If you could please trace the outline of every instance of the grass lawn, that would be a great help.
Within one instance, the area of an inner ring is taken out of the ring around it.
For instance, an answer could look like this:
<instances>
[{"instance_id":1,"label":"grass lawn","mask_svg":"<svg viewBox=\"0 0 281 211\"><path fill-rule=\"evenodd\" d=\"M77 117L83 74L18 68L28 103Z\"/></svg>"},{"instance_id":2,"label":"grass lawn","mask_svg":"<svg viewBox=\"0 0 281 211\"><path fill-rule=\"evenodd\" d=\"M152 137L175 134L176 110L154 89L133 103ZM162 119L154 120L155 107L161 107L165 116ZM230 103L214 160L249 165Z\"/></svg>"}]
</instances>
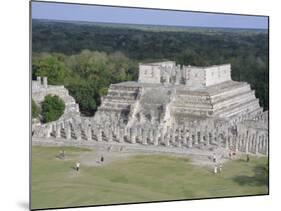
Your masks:
<instances>
[{"instance_id":1,"label":"grass lawn","mask_svg":"<svg viewBox=\"0 0 281 211\"><path fill-rule=\"evenodd\" d=\"M86 149L70 147L66 147L67 157L66 161L55 158L61 148L57 147L45 147L33 146L32 151L32 209L55 207L95 205L136 202L169 200L232 196L245 195L268 194L267 179L267 158L259 158L251 157L251 161L248 163L241 159L229 162L224 165L222 173L215 175L206 167L195 166L190 163L189 158L164 155L138 155L134 157L113 162L103 166L85 166L81 165L81 171L78 172L74 171L73 166L77 160L79 155L91 149Z\"/></svg>"}]
</instances>

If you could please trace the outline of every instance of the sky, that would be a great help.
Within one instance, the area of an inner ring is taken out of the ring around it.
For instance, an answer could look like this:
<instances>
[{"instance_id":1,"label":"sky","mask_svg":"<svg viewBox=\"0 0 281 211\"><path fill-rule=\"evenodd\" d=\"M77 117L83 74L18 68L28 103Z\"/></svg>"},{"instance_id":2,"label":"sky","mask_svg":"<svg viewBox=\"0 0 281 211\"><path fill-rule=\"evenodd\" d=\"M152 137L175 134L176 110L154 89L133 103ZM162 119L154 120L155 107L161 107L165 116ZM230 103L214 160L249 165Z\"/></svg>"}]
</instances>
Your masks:
<instances>
[{"instance_id":1,"label":"sky","mask_svg":"<svg viewBox=\"0 0 281 211\"><path fill-rule=\"evenodd\" d=\"M209 13L189 12L173 11L149 9L127 8L90 5L70 4L43 2L32 2L32 19L45 19L56 20L77 21L102 22L116 23L139 24L165 25L182 26L212 27L242 28L268 29L268 17L258 16L235 15L225 14Z\"/></svg>"}]
</instances>

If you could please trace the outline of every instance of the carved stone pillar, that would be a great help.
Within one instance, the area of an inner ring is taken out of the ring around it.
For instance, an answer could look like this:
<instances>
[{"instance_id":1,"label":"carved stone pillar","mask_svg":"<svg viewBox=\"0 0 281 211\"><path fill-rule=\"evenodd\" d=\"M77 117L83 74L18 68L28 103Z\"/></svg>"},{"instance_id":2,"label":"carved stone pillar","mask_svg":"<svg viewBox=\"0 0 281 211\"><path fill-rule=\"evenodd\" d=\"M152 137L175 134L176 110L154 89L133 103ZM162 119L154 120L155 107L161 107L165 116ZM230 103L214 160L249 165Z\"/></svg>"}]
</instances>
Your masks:
<instances>
[{"instance_id":1,"label":"carved stone pillar","mask_svg":"<svg viewBox=\"0 0 281 211\"><path fill-rule=\"evenodd\" d=\"M259 143L260 135L257 131L256 133L255 146L255 154L258 154L259 150Z\"/></svg>"},{"instance_id":2,"label":"carved stone pillar","mask_svg":"<svg viewBox=\"0 0 281 211\"><path fill-rule=\"evenodd\" d=\"M48 138L50 137L52 132L52 127L53 129L52 125L48 124L46 130L45 137Z\"/></svg>"},{"instance_id":3,"label":"carved stone pillar","mask_svg":"<svg viewBox=\"0 0 281 211\"><path fill-rule=\"evenodd\" d=\"M266 134L265 137L265 155L268 155L268 149L269 145L268 138L268 134Z\"/></svg>"},{"instance_id":4,"label":"carved stone pillar","mask_svg":"<svg viewBox=\"0 0 281 211\"><path fill-rule=\"evenodd\" d=\"M210 144L210 137L211 139L210 135L209 130L206 130L205 135L206 141L205 142L208 147Z\"/></svg>"},{"instance_id":5,"label":"carved stone pillar","mask_svg":"<svg viewBox=\"0 0 281 211\"><path fill-rule=\"evenodd\" d=\"M97 131L97 141L102 142L102 131L103 130L99 129Z\"/></svg>"},{"instance_id":6,"label":"carved stone pillar","mask_svg":"<svg viewBox=\"0 0 281 211\"><path fill-rule=\"evenodd\" d=\"M121 127L120 132L119 142L122 143L124 142L125 129L123 127L122 129Z\"/></svg>"},{"instance_id":7,"label":"carved stone pillar","mask_svg":"<svg viewBox=\"0 0 281 211\"><path fill-rule=\"evenodd\" d=\"M142 130L142 143L143 145L147 145L147 131L146 130Z\"/></svg>"},{"instance_id":8,"label":"carved stone pillar","mask_svg":"<svg viewBox=\"0 0 281 211\"><path fill-rule=\"evenodd\" d=\"M170 138L169 134L166 134L164 137L164 142L165 146L169 146L170 144Z\"/></svg>"},{"instance_id":9,"label":"carved stone pillar","mask_svg":"<svg viewBox=\"0 0 281 211\"><path fill-rule=\"evenodd\" d=\"M187 143L188 138L189 134L189 132L185 131L184 133L183 144L186 145Z\"/></svg>"},{"instance_id":10,"label":"carved stone pillar","mask_svg":"<svg viewBox=\"0 0 281 211\"><path fill-rule=\"evenodd\" d=\"M69 124L66 124L65 127L65 131L66 139L69 140L71 139L71 129Z\"/></svg>"},{"instance_id":11,"label":"carved stone pillar","mask_svg":"<svg viewBox=\"0 0 281 211\"><path fill-rule=\"evenodd\" d=\"M160 143L164 143L164 137L165 135L163 129L161 129L160 134L161 135L160 139Z\"/></svg>"},{"instance_id":12,"label":"carved stone pillar","mask_svg":"<svg viewBox=\"0 0 281 211\"><path fill-rule=\"evenodd\" d=\"M172 130L171 134L172 132L171 136L172 134L171 141L173 143L175 143L176 131L175 127L173 127Z\"/></svg>"},{"instance_id":13,"label":"carved stone pillar","mask_svg":"<svg viewBox=\"0 0 281 211\"><path fill-rule=\"evenodd\" d=\"M109 129L108 134L108 142L113 142L113 131L110 127Z\"/></svg>"},{"instance_id":14,"label":"carved stone pillar","mask_svg":"<svg viewBox=\"0 0 281 211\"><path fill-rule=\"evenodd\" d=\"M200 134L199 143L204 143L204 134L205 132L203 127L200 127Z\"/></svg>"},{"instance_id":15,"label":"carved stone pillar","mask_svg":"<svg viewBox=\"0 0 281 211\"><path fill-rule=\"evenodd\" d=\"M61 128L60 124L57 124L56 127L55 137L57 138L61 138Z\"/></svg>"},{"instance_id":16,"label":"carved stone pillar","mask_svg":"<svg viewBox=\"0 0 281 211\"><path fill-rule=\"evenodd\" d=\"M194 144L197 145L199 144L198 139L198 132L199 131L195 130L194 137Z\"/></svg>"},{"instance_id":17,"label":"carved stone pillar","mask_svg":"<svg viewBox=\"0 0 281 211\"><path fill-rule=\"evenodd\" d=\"M246 133L245 142L245 153L249 153L249 133L250 132Z\"/></svg>"},{"instance_id":18,"label":"carved stone pillar","mask_svg":"<svg viewBox=\"0 0 281 211\"><path fill-rule=\"evenodd\" d=\"M158 145L159 144L158 137L159 137L158 130L157 129L153 129L153 143L154 145Z\"/></svg>"},{"instance_id":19,"label":"carved stone pillar","mask_svg":"<svg viewBox=\"0 0 281 211\"><path fill-rule=\"evenodd\" d=\"M153 143L153 129L150 129L149 132L149 137L150 143Z\"/></svg>"},{"instance_id":20,"label":"carved stone pillar","mask_svg":"<svg viewBox=\"0 0 281 211\"><path fill-rule=\"evenodd\" d=\"M193 144L193 136L194 132L193 131L189 131L188 144L188 148L192 148Z\"/></svg>"},{"instance_id":21,"label":"carved stone pillar","mask_svg":"<svg viewBox=\"0 0 281 211\"><path fill-rule=\"evenodd\" d=\"M135 135L136 131L135 133L135 128L130 128L130 140L132 144L135 144L136 142L136 133Z\"/></svg>"}]
</instances>

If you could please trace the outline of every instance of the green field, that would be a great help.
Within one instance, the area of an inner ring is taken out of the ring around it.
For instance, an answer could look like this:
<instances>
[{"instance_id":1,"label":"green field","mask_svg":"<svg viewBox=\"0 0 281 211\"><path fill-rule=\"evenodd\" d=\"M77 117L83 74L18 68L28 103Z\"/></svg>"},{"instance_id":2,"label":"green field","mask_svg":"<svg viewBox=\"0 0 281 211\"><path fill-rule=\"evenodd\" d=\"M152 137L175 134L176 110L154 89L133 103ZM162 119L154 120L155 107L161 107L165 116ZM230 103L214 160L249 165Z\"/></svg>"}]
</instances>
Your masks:
<instances>
[{"instance_id":1,"label":"green field","mask_svg":"<svg viewBox=\"0 0 281 211\"><path fill-rule=\"evenodd\" d=\"M71 147L66 147L67 157L65 160L58 159L56 156L61 148L55 147L46 147L32 146L32 209L55 207L96 205L122 203L153 201L185 199L192 199L196 198L234 196L243 195L264 194L268 194L267 179L267 158L257 158L251 157L251 161L247 163L244 158L229 162L224 165L222 173L215 175L206 167L195 166L191 164L189 159L185 157L170 156L164 155L139 155L127 159L123 159L101 166L83 166L83 162L79 173L73 170L73 166L80 154L91 150Z\"/></svg>"}]
</instances>

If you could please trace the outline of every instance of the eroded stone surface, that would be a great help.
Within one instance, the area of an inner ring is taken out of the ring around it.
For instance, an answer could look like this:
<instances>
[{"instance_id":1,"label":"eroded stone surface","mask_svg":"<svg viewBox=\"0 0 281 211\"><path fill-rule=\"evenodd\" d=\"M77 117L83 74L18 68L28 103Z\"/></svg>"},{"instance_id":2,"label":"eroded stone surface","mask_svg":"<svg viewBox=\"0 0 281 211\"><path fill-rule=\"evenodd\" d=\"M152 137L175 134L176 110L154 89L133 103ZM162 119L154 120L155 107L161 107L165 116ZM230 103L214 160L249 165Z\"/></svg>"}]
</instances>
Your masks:
<instances>
[{"instance_id":1,"label":"eroded stone surface","mask_svg":"<svg viewBox=\"0 0 281 211\"><path fill-rule=\"evenodd\" d=\"M62 86L51 87L44 83L40 85L38 81L34 83L35 90L32 94L37 102L47 93L58 94L69 106L68 112L60 120L36 127L33 132L35 137L63 139L81 144L93 142L142 145L146 148L158 146L173 148L184 149L213 147L217 149L231 150L237 152L268 155L268 112L263 112L255 95L249 84L245 82L232 81L230 77L231 70L230 65L220 65L208 67L202 67L180 66L171 61L158 63L140 64L138 82L131 81L110 85L107 96L103 96L101 104L94 117L83 117L75 115L79 110L73 98L69 96L67 90Z\"/></svg>"}]
</instances>

